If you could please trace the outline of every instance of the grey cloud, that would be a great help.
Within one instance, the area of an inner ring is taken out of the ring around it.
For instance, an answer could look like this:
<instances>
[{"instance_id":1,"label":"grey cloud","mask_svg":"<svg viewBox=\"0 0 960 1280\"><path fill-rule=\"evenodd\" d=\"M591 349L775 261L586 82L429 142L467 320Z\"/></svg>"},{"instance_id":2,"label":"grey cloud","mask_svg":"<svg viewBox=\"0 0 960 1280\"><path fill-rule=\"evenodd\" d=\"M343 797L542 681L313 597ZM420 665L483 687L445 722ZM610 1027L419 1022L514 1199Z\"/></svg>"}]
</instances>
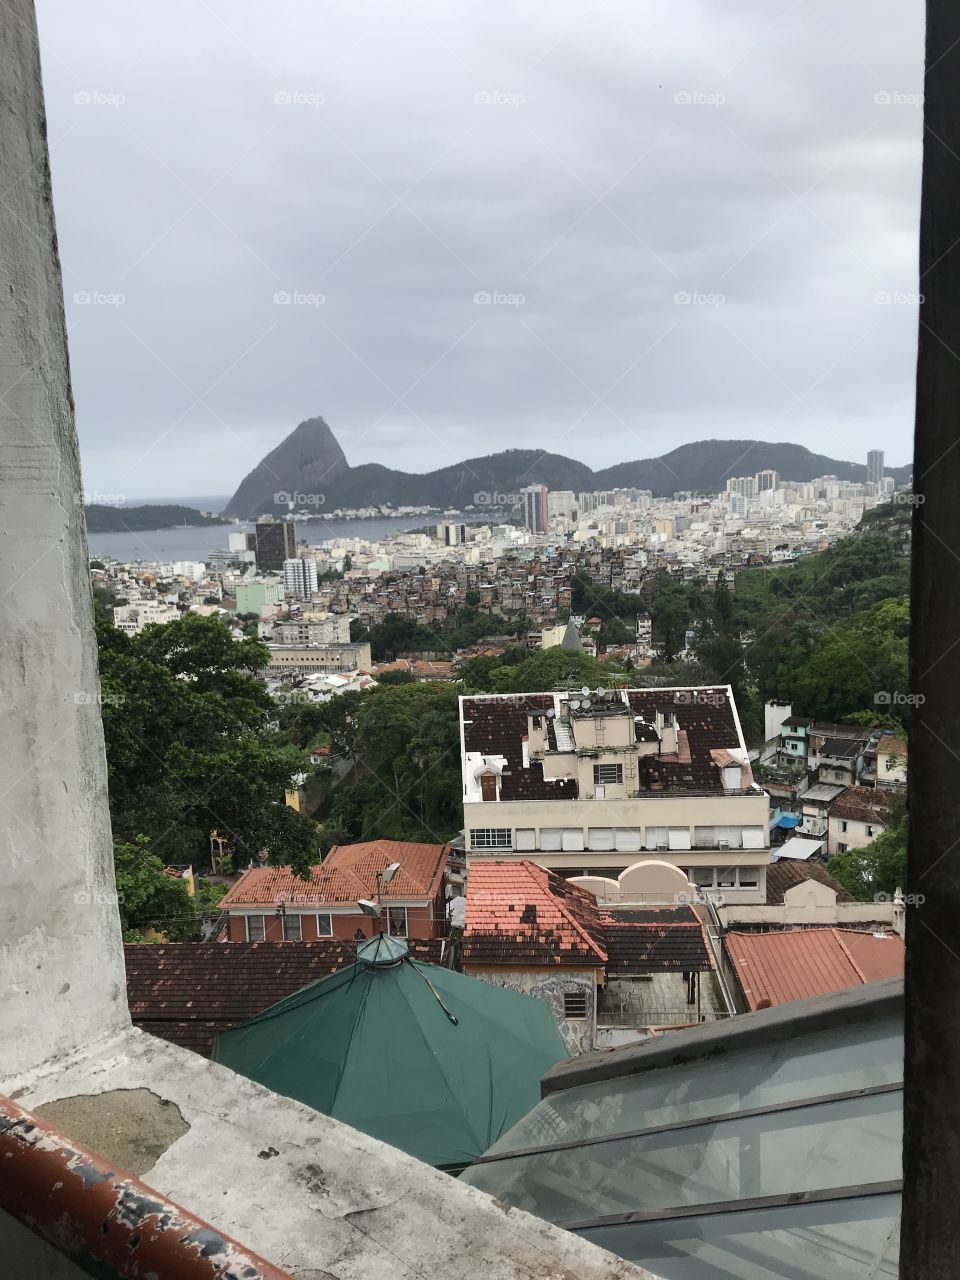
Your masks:
<instances>
[{"instance_id":1,"label":"grey cloud","mask_svg":"<svg viewBox=\"0 0 960 1280\"><path fill-rule=\"evenodd\" d=\"M909 457L921 123L922 14L866 4L629 3L464 6L424 0L414 6L243 0L139 6L38 0L55 186L86 487L135 495L225 492L301 418L322 413L352 461L425 468L515 444L552 448L601 466L711 434L792 439L833 455L858 457L877 444L898 464ZM74 301L81 294L124 295L122 306ZM481 293L523 295L523 302L474 302ZM722 295L722 303L674 301L683 295ZM274 303L278 292L324 300Z\"/></svg>"}]
</instances>

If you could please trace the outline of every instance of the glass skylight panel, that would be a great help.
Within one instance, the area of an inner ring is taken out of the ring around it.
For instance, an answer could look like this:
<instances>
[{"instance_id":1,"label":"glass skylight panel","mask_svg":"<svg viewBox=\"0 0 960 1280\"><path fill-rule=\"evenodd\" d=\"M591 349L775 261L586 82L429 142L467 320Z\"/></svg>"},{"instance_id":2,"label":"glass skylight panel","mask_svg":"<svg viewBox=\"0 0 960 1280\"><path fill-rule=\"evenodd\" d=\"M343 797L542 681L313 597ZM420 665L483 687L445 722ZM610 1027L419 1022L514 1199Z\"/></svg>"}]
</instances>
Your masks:
<instances>
[{"instance_id":1,"label":"glass skylight panel","mask_svg":"<svg viewBox=\"0 0 960 1280\"><path fill-rule=\"evenodd\" d=\"M893 1280L897 1276L902 1149L903 1036L899 1019L892 1016L761 1042L722 1054L640 1071L550 1094L462 1176L466 1181L503 1201L561 1226L669 1280Z\"/></svg>"},{"instance_id":2,"label":"glass skylight panel","mask_svg":"<svg viewBox=\"0 0 960 1280\"><path fill-rule=\"evenodd\" d=\"M654 1134L584 1144L473 1166L465 1180L507 1202L561 1225L637 1211L668 1210L762 1197L831 1190L869 1183L896 1181L901 1176L902 1100L899 1092L885 1092L757 1114L730 1113L685 1127L669 1127Z\"/></svg>"},{"instance_id":3,"label":"glass skylight panel","mask_svg":"<svg viewBox=\"0 0 960 1280\"><path fill-rule=\"evenodd\" d=\"M895 1020L821 1032L798 1040L745 1049L721 1059L659 1069L582 1086L548 1096L491 1148L487 1155L559 1142L574 1143L609 1135L779 1103L800 1101L847 1091L903 1082L903 1031Z\"/></svg>"},{"instance_id":4,"label":"glass skylight panel","mask_svg":"<svg viewBox=\"0 0 960 1280\"><path fill-rule=\"evenodd\" d=\"M634 1223L577 1231L578 1235L669 1280L769 1280L773 1277L787 1277L791 1280L897 1280L900 1195L889 1194L809 1204Z\"/></svg>"}]
</instances>

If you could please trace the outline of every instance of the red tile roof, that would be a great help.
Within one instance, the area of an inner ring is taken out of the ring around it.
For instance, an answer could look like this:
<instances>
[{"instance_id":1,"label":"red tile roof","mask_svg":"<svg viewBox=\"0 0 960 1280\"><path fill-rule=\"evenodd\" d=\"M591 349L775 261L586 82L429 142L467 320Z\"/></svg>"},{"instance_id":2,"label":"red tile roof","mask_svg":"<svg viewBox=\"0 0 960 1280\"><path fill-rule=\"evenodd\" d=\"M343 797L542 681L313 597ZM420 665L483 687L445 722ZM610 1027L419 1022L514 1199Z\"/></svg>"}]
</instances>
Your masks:
<instances>
[{"instance_id":1,"label":"red tile roof","mask_svg":"<svg viewBox=\"0 0 960 1280\"><path fill-rule=\"evenodd\" d=\"M359 898L370 898L376 894L376 871L383 871L391 862L399 862L400 869L389 884L383 884L381 892L384 901L431 901L439 892L447 860L449 846L385 840L379 840L346 846L333 846L321 865L314 867L309 881L298 878L289 867L265 867L248 870L218 905L224 910L284 903L322 907L353 903Z\"/></svg>"},{"instance_id":2,"label":"red tile roof","mask_svg":"<svg viewBox=\"0 0 960 1280\"><path fill-rule=\"evenodd\" d=\"M600 966L608 959L603 939L603 917L592 894L531 861L505 862L476 862L470 869L467 886L466 921L463 943L464 964L527 966L559 965Z\"/></svg>"},{"instance_id":3,"label":"red tile roof","mask_svg":"<svg viewBox=\"0 0 960 1280\"><path fill-rule=\"evenodd\" d=\"M129 1008L135 1026L209 1057L216 1035L245 1021L304 986L356 961L356 943L332 939L305 943L275 942L220 944L215 943L129 944L124 947ZM430 963L440 963L441 941L410 939L406 942L412 956Z\"/></svg>"},{"instance_id":4,"label":"red tile roof","mask_svg":"<svg viewBox=\"0 0 960 1280\"><path fill-rule=\"evenodd\" d=\"M757 1009L764 1000L775 1005L841 990L884 978L902 975L904 970L904 941L897 935L877 935L833 928L813 928L804 930L760 933L728 932L724 941L750 1009Z\"/></svg>"}]
</instances>

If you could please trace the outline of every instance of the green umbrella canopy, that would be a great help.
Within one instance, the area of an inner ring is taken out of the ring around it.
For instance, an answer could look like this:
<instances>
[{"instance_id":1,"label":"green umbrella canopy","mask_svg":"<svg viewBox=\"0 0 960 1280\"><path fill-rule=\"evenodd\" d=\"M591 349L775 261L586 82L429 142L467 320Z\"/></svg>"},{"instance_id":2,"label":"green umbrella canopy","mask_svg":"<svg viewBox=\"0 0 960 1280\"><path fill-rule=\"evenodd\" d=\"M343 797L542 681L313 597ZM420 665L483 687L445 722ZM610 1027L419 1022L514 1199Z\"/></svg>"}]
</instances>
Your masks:
<instances>
[{"instance_id":1,"label":"green umbrella canopy","mask_svg":"<svg viewBox=\"0 0 960 1280\"><path fill-rule=\"evenodd\" d=\"M549 1009L544 1001L442 968L410 960L405 942L380 936L360 947L357 963L311 984L215 1040L213 1059L277 1092L299 1100L439 1168L460 1169L486 1150L540 1100L539 1079L552 1065L568 1056Z\"/></svg>"}]
</instances>

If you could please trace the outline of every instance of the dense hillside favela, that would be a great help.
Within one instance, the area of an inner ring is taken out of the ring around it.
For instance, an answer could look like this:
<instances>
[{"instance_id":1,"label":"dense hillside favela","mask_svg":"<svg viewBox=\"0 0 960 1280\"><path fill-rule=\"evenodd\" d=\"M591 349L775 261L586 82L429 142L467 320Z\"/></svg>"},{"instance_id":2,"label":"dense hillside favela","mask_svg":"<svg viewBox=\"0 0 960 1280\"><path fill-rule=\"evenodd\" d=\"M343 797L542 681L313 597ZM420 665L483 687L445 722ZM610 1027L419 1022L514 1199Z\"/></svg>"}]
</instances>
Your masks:
<instances>
[{"instance_id":1,"label":"dense hillside favela","mask_svg":"<svg viewBox=\"0 0 960 1280\"><path fill-rule=\"evenodd\" d=\"M129 937L214 937L227 926L216 900L221 878L267 862L306 874L330 848L370 841L436 842L457 851L455 859L531 856L554 874L621 873L637 858L611 859L613 850L669 853L699 899L765 903L768 868L784 854L824 873L842 905L889 897L878 918L893 926L904 853L902 804L909 698L905 690L910 489L886 471L881 453L871 453L861 481L827 475L797 481L771 470L729 477L717 492L658 496L644 489L560 490L534 480L510 492L474 492L470 510L366 506L338 513L337 535L306 510L224 525L220 547L193 561L92 560L118 868L155 870L124 903ZM498 798L591 800L589 824L534 806L510 824L482 820L495 791ZM180 899L183 916L171 917L164 865L216 873ZM174 789L129 747L131 740L148 742L152 758L191 761ZM856 839L830 838L836 806L873 814ZM651 826L629 814L641 796L688 793L675 813L661 802ZM233 710L240 737L224 741L201 708L213 698ZM375 537L349 536L370 516L387 514L416 527ZM477 718L460 710L459 699L488 715L500 697L511 714L476 742ZM195 793L220 760L232 769L202 801ZM578 744L588 706L600 718L591 748ZM164 687L190 727L149 694ZM673 858L674 849L712 848L713 859ZM735 800L724 801L726 768L739 770ZM261 912L255 929L266 939L279 927ZM595 771L568 768L585 750ZM186 689L178 678L191 669L205 674ZM310 490L293 476L290 491L303 498ZM721 714L723 731L704 723Z\"/></svg>"}]
</instances>

